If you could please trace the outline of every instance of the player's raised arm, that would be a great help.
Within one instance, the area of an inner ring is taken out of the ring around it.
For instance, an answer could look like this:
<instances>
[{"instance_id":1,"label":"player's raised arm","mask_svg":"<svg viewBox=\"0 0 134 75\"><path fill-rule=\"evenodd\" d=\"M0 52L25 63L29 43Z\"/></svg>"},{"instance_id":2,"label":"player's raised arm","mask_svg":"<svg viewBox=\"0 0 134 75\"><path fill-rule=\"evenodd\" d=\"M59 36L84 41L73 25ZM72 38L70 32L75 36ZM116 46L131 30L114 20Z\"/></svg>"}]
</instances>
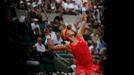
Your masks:
<instances>
[{"instance_id":1,"label":"player's raised arm","mask_svg":"<svg viewBox=\"0 0 134 75\"><path fill-rule=\"evenodd\" d=\"M77 34L79 37L83 37L84 29L85 31L86 21L86 12L84 10L82 13L82 22Z\"/></svg>"}]
</instances>

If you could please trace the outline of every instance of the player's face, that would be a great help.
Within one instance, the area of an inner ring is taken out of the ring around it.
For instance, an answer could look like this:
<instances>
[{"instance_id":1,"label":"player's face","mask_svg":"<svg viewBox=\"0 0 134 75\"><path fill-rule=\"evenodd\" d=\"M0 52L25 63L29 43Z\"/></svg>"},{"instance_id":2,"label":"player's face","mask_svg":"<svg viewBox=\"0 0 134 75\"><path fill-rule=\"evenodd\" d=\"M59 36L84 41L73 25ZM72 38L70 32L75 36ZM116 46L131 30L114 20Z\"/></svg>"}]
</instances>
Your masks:
<instances>
[{"instance_id":1,"label":"player's face","mask_svg":"<svg viewBox=\"0 0 134 75\"><path fill-rule=\"evenodd\" d=\"M76 34L71 30L67 30L66 35L68 39Z\"/></svg>"}]
</instances>

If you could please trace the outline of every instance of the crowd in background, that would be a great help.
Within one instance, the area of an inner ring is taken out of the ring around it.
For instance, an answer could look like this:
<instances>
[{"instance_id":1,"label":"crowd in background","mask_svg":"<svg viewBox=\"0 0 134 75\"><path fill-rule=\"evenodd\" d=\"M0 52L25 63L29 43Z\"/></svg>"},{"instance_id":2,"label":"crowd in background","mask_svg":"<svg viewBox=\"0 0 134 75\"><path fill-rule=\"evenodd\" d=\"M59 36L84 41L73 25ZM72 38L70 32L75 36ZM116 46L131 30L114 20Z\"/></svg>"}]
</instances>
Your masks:
<instances>
[{"instance_id":1,"label":"crowd in background","mask_svg":"<svg viewBox=\"0 0 134 75\"><path fill-rule=\"evenodd\" d=\"M104 34L104 30L105 26L104 25L105 21L104 14L104 0L18 0L11 3L11 8L19 9L23 10L27 10L28 12L27 16L21 16L21 17L14 20L13 17L12 20L14 21L13 24L15 28L13 29L15 29L14 33L19 34L26 35L24 34L31 36L33 41L35 41L34 45L33 45L26 49L26 52L27 56L26 60L30 60L26 62L30 64L31 60L34 60L33 64L38 64L43 63L36 57L39 56L46 55L48 54L51 58L51 53L48 52L49 48L50 49L47 43L47 39L51 39L54 45L64 44L69 42L64 42L61 35L61 31L65 28L71 29L76 33L81 23L79 22L74 23L76 24L70 25L71 24L65 25L63 15L67 14L72 15L79 15L81 14L83 10L85 10L87 15L87 26L86 24L84 35L83 33L84 38L88 44L88 46L90 49L92 55L98 55L101 59L102 60L106 60L107 56L106 45L105 41L103 39ZM48 22L48 17L46 13L58 13L59 15L55 17L53 21L49 23ZM46 18L45 22L44 20L43 22L41 13L43 12ZM35 51L35 52L39 54L31 54ZM72 28L73 25L75 29L73 29ZM10 18L8 17L7 17L8 19Z\"/></svg>"}]
</instances>

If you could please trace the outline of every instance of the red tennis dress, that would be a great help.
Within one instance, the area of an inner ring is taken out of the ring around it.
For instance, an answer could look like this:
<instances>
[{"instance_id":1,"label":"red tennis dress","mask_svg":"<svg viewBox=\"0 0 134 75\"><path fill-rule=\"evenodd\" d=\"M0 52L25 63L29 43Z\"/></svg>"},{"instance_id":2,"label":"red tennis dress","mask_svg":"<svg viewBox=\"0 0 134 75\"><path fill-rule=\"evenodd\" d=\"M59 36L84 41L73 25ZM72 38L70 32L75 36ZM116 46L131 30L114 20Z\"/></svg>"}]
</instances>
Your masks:
<instances>
[{"instance_id":1,"label":"red tennis dress","mask_svg":"<svg viewBox=\"0 0 134 75\"><path fill-rule=\"evenodd\" d=\"M74 57L74 62L76 66L75 75L79 75L81 72L84 73L86 74L84 75L92 75L90 74L98 70L99 67L94 65L92 61L92 57L90 53L90 51L87 44L86 44L84 40L83 40L77 36L75 37L78 41L78 43L74 45L71 43L69 44L72 51L72 53Z\"/></svg>"}]
</instances>

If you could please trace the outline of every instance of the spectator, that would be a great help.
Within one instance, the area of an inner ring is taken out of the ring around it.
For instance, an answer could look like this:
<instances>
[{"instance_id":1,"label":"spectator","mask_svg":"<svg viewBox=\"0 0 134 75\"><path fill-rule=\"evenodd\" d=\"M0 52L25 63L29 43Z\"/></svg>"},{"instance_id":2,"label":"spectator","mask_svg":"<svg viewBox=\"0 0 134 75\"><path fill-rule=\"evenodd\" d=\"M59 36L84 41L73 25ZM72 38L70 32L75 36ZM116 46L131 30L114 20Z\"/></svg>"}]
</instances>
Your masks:
<instances>
[{"instance_id":1,"label":"spectator","mask_svg":"<svg viewBox=\"0 0 134 75\"><path fill-rule=\"evenodd\" d=\"M44 45L47 45L47 39L51 39L50 35L49 34L49 30L48 29L44 29L44 32L43 30L46 40L45 38Z\"/></svg>"},{"instance_id":2,"label":"spectator","mask_svg":"<svg viewBox=\"0 0 134 75\"><path fill-rule=\"evenodd\" d=\"M43 43L42 45L42 38L40 37L38 37L37 42L34 46L35 49L36 47L36 51L40 53L44 53L46 50L45 46L44 45Z\"/></svg>"},{"instance_id":3,"label":"spectator","mask_svg":"<svg viewBox=\"0 0 134 75\"><path fill-rule=\"evenodd\" d=\"M53 28L52 26L54 32L60 31L59 30L60 23L59 19L55 18L52 24Z\"/></svg>"},{"instance_id":4,"label":"spectator","mask_svg":"<svg viewBox=\"0 0 134 75\"><path fill-rule=\"evenodd\" d=\"M40 32L40 27L38 23L38 19L36 17L34 20L33 18L33 23L31 23L31 27L33 31L34 35L36 33L35 30L35 28L38 28Z\"/></svg>"},{"instance_id":5,"label":"spectator","mask_svg":"<svg viewBox=\"0 0 134 75\"><path fill-rule=\"evenodd\" d=\"M42 20L41 17L41 9L38 9L37 5L35 8L34 6L31 12L31 17L33 18L37 18L40 22Z\"/></svg>"},{"instance_id":6,"label":"spectator","mask_svg":"<svg viewBox=\"0 0 134 75\"><path fill-rule=\"evenodd\" d=\"M29 12L32 8L31 7L31 3L29 2L27 2L27 8Z\"/></svg>"},{"instance_id":7,"label":"spectator","mask_svg":"<svg viewBox=\"0 0 134 75\"><path fill-rule=\"evenodd\" d=\"M62 9L62 0L56 0L56 8L58 11L56 12L62 13L63 12Z\"/></svg>"},{"instance_id":8,"label":"spectator","mask_svg":"<svg viewBox=\"0 0 134 75\"><path fill-rule=\"evenodd\" d=\"M62 45L63 44L58 45L54 45L53 41L50 36L49 34L50 34L48 29L44 29L44 33L46 38L45 43L46 46L47 44L48 48L48 49L53 50L63 50L67 49L67 47ZM61 46L62 46L62 47L61 48Z\"/></svg>"},{"instance_id":9,"label":"spectator","mask_svg":"<svg viewBox=\"0 0 134 75\"><path fill-rule=\"evenodd\" d=\"M60 15L55 16L55 18L54 19L59 21L61 21L59 22L64 21L61 13L58 14Z\"/></svg>"},{"instance_id":10,"label":"spectator","mask_svg":"<svg viewBox=\"0 0 134 75\"><path fill-rule=\"evenodd\" d=\"M56 35L54 31L52 30L52 26L49 25L48 27L49 33L50 36L53 41L54 37L56 37Z\"/></svg>"},{"instance_id":11,"label":"spectator","mask_svg":"<svg viewBox=\"0 0 134 75\"><path fill-rule=\"evenodd\" d=\"M34 31L34 35L38 37L41 36L41 33L38 28L35 28Z\"/></svg>"},{"instance_id":12,"label":"spectator","mask_svg":"<svg viewBox=\"0 0 134 75\"><path fill-rule=\"evenodd\" d=\"M44 34L46 38L45 43L44 43L47 47L49 51L50 54L55 55L52 51L51 53L51 50L56 49L56 50L63 49L67 49L67 47L60 47L61 45L62 44L58 45L54 45L53 41L50 36L49 30L48 29L44 29Z\"/></svg>"},{"instance_id":13,"label":"spectator","mask_svg":"<svg viewBox=\"0 0 134 75\"><path fill-rule=\"evenodd\" d=\"M42 60L42 57L46 57L47 56L51 58L53 58L54 55L48 50L46 48L42 42L42 38L40 37L38 37L37 42L33 47L34 50L36 50L37 55L36 55L38 60L42 63L46 62Z\"/></svg>"},{"instance_id":14,"label":"spectator","mask_svg":"<svg viewBox=\"0 0 134 75\"><path fill-rule=\"evenodd\" d=\"M37 4L40 8L42 5L42 0L38 0Z\"/></svg>"},{"instance_id":15,"label":"spectator","mask_svg":"<svg viewBox=\"0 0 134 75\"><path fill-rule=\"evenodd\" d=\"M99 31L98 34L100 38L99 39L97 42L96 47L96 51L97 49L100 53L101 51L101 50L106 48L106 44L103 40L103 36L104 34L102 28L101 30L101 25L98 30Z\"/></svg>"},{"instance_id":16,"label":"spectator","mask_svg":"<svg viewBox=\"0 0 134 75\"><path fill-rule=\"evenodd\" d=\"M56 5L55 0L52 0L52 3L50 4L52 13L55 13L57 9L56 10Z\"/></svg>"},{"instance_id":17,"label":"spectator","mask_svg":"<svg viewBox=\"0 0 134 75\"><path fill-rule=\"evenodd\" d=\"M77 13L80 11L81 11L81 9L82 7L75 2L74 3L74 12Z\"/></svg>"},{"instance_id":18,"label":"spectator","mask_svg":"<svg viewBox=\"0 0 134 75\"><path fill-rule=\"evenodd\" d=\"M62 40L63 41L61 37L61 33L60 32L56 32L56 35L53 40L53 44L56 45L62 44Z\"/></svg>"},{"instance_id":19,"label":"spectator","mask_svg":"<svg viewBox=\"0 0 134 75\"><path fill-rule=\"evenodd\" d=\"M63 7L66 14L73 14L74 7L74 3L72 3L72 0L65 0L67 1L63 3Z\"/></svg>"},{"instance_id":20,"label":"spectator","mask_svg":"<svg viewBox=\"0 0 134 75\"><path fill-rule=\"evenodd\" d=\"M85 40L85 42L86 40L89 46L90 46L92 42L91 40L90 31L89 29L85 29L85 31L83 35L83 36Z\"/></svg>"},{"instance_id":21,"label":"spectator","mask_svg":"<svg viewBox=\"0 0 134 75\"><path fill-rule=\"evenodd\" d=\"M82 6L82 0L74 0L76 4L77 4Z\"/></svg>"},{"instance_id":22,"label":"spectator","mask_svg":"<svg viewBox=\"0 0 134 75\"><path fill-rule=\"evenodd\" d=\"M88 0L82 0L84 8L85 6L87 10L91 10L92 7L91 2L90 0L86 1Z\"/></svg>"},{"instance_id":23,"label":"spectator","mask_svg":"<svg viewBox=\"0 0 134 75\"><path fill-rule=\"evenodd\" d=\"M25 21L26 16L25 15L21 15L19 19L20 24L21 23L24 23Z\"/></svg>"},{"instance_id":24,"label":"spectator","mask_svg":"<svg viewBox=\"0 0 134 75\"><path fill-rule=\"evenodd\" d=\"M77 10L81 11L82 7L82 3L83 5L82 0L74 0L75 2L74 6L75 4L74 9Z\"/></svg>"},{"instance_id":25,"label":"spectator","mask_svg":"<svg viewBox=\"0 0 134 75\"><path fill-rule=\"evenodd\" d=\"M20 3L20 7L18 8L22 9L25 9L25 6L23 0L21 0Z\"/></svg>"},{"instance_id":26,"label":"spectator","mask_svg":"<svg viewBox=\"0 0 134 75\"><path fill-rule=\"evenodd\" d=\"M55 32L52 31L52 27L50 26L48 26L48 29L44 29L44 32L46 39L44 44L47 45L47 39L51 39L54 44L56 45L57 44L61 44L62 39L61 38L60 32L59 31L55 33Z\"/></svg>"},{"instance_id":27,"label":"spectator","mask_svg":"<svg viewBox=\"0 0 134 75\"><path fill-rule=\"evenodd\" d=\"M96 22L93 26L93 33L91 35L92 40L95 45L96 45L96 44L99 39L99 34L98 36L99 31L98 30L99 26Z\"/></svg>"},{"instance_id":28,"label":"spectator","mask_svg":"<svg viewBox=\"0 0 134 75\"><path fill-rule=\"evenodd\" d=\"M102 48L100 51L100 53L102 60L106 60L107 58L107 53L106 48Z\"/></svg>"},{"instance_id":29,"label":"spectator","mask_svg":"<svg viewBox=\"0 0 134 75\"><path fill-rule=\"evenodd\" d=\"M50 3L50 0L44 0L44 6L45 8L44 9L46 10L50 7L48 7Z\"/></svg>"},{"instance_id":30,"label":"spectator","mask_svg":"<svg viewBox=\"0 0 134 75\"><path fill-rule=\"evenodd\" d=\"M94 6L94 13L93 17L96 23L101 23L100 14L100 12L98 8L96 7L98 6Z\"/></svg>"},{"instance_id":31,"label":"spectator","mask_svg":"<svg viewBox=\"0 0 134 75\"><path fill-rule=\"evenodd\" d=\"M102 51L103 53L103 49L106 49L106 43L101 39L100 38L97 42L96 47L96 51L97 49L100 54L101 54Z\"/></svg>"},{"instance_id":32,"label":"spectator","mask_svg":"<svg viewBox=\"0 0 134 75\"><path fill-rule=\"evenodd\" d=\"M42 12L41 8L38 8L36 12L37 18L38 20L39 18L39 22L42 22Z\"/></svg>"}]
</instances>

